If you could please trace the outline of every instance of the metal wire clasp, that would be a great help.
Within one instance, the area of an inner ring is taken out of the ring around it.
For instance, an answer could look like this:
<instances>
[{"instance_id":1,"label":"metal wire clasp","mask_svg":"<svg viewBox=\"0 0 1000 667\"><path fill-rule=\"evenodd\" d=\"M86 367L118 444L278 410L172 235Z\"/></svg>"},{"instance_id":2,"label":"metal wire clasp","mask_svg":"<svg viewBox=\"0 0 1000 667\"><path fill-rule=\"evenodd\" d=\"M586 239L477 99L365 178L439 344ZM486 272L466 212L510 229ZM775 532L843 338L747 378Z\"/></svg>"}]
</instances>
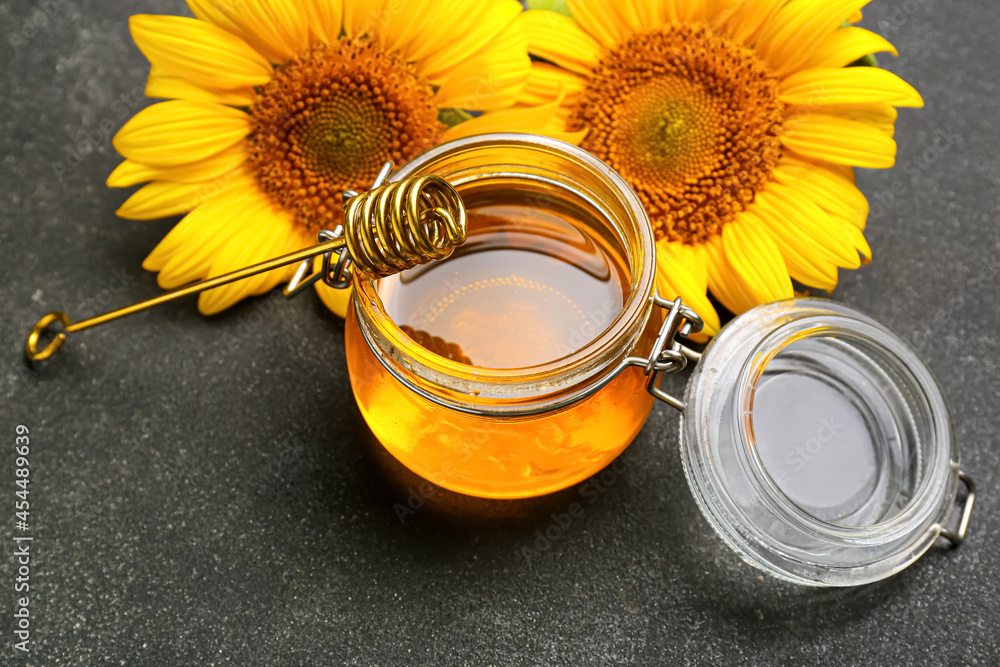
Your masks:
<instances>
[{"instance_id":1,"label":"metal wire clasp","mask_svg":"<svg viewBox=\"0 0 1000 667\"><path fill-rule=\"evenodd\" d=\"M656 292L653 297L654 304L668 311L658 336L648 357L628 357L626 364L643 367L646 377L646 389L653 396L681 411L685 410L685 404L680 400L666 393L657 386L660 373L673 373L683 370L690 361L699 361L702 355L682 344L677 338L686 338L702 329L703 321L692 309L684 305L679 297L670 302L664 299Z\"/></svg>"}]
</instances>

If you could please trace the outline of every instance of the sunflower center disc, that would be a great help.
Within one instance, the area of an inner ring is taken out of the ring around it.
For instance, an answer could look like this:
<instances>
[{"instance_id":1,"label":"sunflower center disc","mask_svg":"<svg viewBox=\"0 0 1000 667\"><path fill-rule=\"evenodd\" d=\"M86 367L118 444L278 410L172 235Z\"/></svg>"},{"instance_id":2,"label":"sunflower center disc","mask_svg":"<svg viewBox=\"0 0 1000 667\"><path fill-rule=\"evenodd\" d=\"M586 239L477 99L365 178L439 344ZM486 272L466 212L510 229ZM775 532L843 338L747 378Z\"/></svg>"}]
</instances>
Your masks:
<instances>
[{"instance_id":1,"label":"sunflower center disc","mask_svg":"<svg viewBox=\"0 0 1000 667\"><path fill-rule=\"evenodd\" d=\"M387 159L401 165L434 145L446 128L438 119L431 86L397 55L382 50L376 42L342 40L335 44L315 46L278 68L273 79L260 91L250 109L254 124L247 139L248 160L263 190L278 204L292 213L296 222L313 232L334 227L342 221L341 193L345 190L367 190Z\"/></svg>"},{"instance_id":2,"label":"sunflower center disc","mask_svg":"<svg viewBox=\"0 0 1000 667\"><path fill-rule=\"evenodd\" d=\"M720 232L722 226L747 207L767 181L780 155L779 134L785 107L777 96L777 80L750 50L697 25L677 25L635 34L606 55L581 93L567 127L571 131L590 129L581 145L615 168L635 187L654 224L658 238L697 244Z\"/></svg>"}]
</instances>

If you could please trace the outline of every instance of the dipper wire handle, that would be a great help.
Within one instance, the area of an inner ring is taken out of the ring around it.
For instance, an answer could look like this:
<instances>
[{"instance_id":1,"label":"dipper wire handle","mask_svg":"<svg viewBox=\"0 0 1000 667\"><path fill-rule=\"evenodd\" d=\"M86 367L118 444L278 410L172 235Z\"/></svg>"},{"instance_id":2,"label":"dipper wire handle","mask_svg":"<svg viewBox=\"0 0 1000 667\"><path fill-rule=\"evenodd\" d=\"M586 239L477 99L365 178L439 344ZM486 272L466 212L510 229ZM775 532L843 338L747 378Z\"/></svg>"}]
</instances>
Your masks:
<instances>
[{"instance_id":1,"label":"dipper wire handle","mask_svg":"<svg viewBox=\"0 0 1000 667\"><path fill-rule=\"evenodd\" d=\"M172 290L147 300L74 323L64 311L49 312L35 324L26 340L25 355L30 362L46 360L61 348L69 334L110 322L173 300L215 288L296 263L302 264L285 292L287 296L295 295L305 285L321 278L331 286L343 288L350 284L350 274L345 273L349 264L369 275L384 277L424 263L448 257L466 239L467 219L465 207L455 188L438 175L414 177L383 185L393 166L388 162L369 191L362 193L344 192L345 226L319 233L321 242L316 245L219 276ZM42 350L37 347L44 331L57 322L62 328ZM324 256L323 273L302 279L317 256ZM334 252L340 255L333 269L331 260Z\"/></svg>"}]
</instances>

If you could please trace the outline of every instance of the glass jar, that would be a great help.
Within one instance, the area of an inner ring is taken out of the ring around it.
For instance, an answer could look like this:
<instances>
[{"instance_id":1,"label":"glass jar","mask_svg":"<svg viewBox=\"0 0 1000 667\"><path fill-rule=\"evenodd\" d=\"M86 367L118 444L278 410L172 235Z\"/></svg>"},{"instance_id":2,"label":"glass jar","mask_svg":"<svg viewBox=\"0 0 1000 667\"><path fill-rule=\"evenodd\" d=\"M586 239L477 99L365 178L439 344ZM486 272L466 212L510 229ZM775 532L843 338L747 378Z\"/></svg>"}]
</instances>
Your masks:
<instances>
[{"instance_id":1,"label":"glass jar","mask_svg":"<svg viewBox=\"0 0 1000 667\"><path fill-rule=\"evenodd\" d=\"M634 354L641 353L644 366L663 322L663 311L654 303L655 247L650 223L636 195L615 172L585 151L566 143L538 136L507 134L479 136L450 143L429 151L395 174L392 180L428 174L444 176L466 199L471 192L493 188L528 204L576 211L594 235L603 239L619 260L628 284L620 312L608 314L606 327L584 346L545 363L523 368L485 368L463 364L437 355L413 341L387 313L378 279L358 279L345 330L347 358L356 401L375 436L403 465L432 482L461 493L490 498L520 498L561 490L594 474L614 460L640 431L655 401L646 388L650 376Z\"/></svg>"}]
</instances>

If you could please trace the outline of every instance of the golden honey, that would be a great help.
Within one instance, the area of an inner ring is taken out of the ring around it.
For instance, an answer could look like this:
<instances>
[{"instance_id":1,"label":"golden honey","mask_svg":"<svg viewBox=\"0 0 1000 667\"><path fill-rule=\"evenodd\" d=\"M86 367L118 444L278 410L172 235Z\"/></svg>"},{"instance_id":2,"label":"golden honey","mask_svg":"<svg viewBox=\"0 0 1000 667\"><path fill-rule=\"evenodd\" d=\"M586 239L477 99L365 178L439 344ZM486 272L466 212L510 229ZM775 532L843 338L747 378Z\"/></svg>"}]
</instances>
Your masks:
<instances>
[{"instance_id":1,"label":"golden honey","mask_svg":"<svg viewBox=\"0 0 1000 667\"><path fill-rule=\"evenodd\" d=\"M523 368L561 358L586 345L619 315L629 290L628 268L619 250L609 240L593 234L578 218L585 217L582 211L562 210L546 201L546 209L529 196L527 203L519 202L519 192L483 188L463 195L468 212L468 239L447 261L426 264L380 281L378 291L387 314L415 340L441 354L462 354L475 366L494 368Z\"/></svg>"},{"instance_id":2,"label":"golden honey","mask_svg":"<svg viewBox=\"0 0 1000 667\"><path fill-rule=\"evenodd\" d=\"M600 163L578 149L550 140L499 135L457 142L427 154L404 174L438 173L458 189L468 212L468 239L451 257L386 278L358 280L346 327L347 358L356 401L374 435L402 464L431 482L460 493L491 498L529 497L560 490L603 469L629 444L642 427L653 404L642 367L622 365L632 354L649 354L663 318L652 306L653 267L652 238L643 210L633 194L597 168Z\"/></svg>"}]
</instances>

